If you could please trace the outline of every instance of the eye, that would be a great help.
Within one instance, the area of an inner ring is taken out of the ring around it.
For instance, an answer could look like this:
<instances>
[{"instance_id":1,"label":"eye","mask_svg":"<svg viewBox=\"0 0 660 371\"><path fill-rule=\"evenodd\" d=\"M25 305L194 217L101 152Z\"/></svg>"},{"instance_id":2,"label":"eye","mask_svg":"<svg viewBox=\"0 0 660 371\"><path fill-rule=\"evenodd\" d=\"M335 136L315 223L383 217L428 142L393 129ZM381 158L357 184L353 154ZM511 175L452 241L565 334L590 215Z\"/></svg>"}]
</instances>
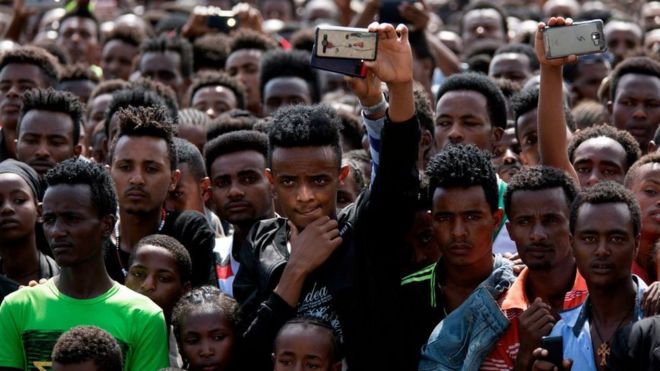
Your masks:
<instances>
[{"instance_id":1,"label":"eye","mask_svg":"<svg viewBox=\"0 0 660 371\"><path fill-rule=\"evenodd\" d=\"M652 197L658 194L656 190L652 188L647 188L643 190L643 193L647 195L648 196Z\"/></svg>"},{"instance_id":2,"label":"eye","mask_svg":"<svg viewBox=\"0 0 660 371\"><path fill-rule=\"evenodd\" d=\"M610 237L610 242L617 244L621 244L621 243L625 242L626 239L622 236L618 235L615 235Z\"/></svg>"},{"instance_id":3,"label":"eye","mask_svg":"<svg viewBox=\"0 0 660 371\"><path fill-rule=\"evenodd\" d=\"M240 182L247 185L254 184L256 181L256 177L253 175L245 175L240 177Z\"/></svg>"},{"instance_id":4,"label":"eye","mask_svg":"<svg viewBox=\"0 0 660 371\"><path fill-rule=\"evenodd\" d=\"M27 199L23 198L15 198L14 201L15 204L20 205L25 204L23 203L27 202Z\"/></svg>"},{"instance_id":5,"label":"eye","mask_svg":"<svg viewBox=\"0 0 660 371\"><path fill-rule=\"evenodd\" d=\"M283 178L280 180L280 184L286 187L291 186L294 184L294 180L290 178Z\"/></svg>"},{"instance_id":6,"label":"eye","mask_svg":"<svg viewBox=\"0 0 660 371\"><path fill-rule=\"evenodd\" d=\"M587 166L576 166L575 169L577 173L581 173L583 174L591 172L591 168Z\"/></svg>"},{"instance_id":7,"label":"eye","mask_svg":"<svg viewBox=\"0 0 660 371\"><path fill-rule=\"evenodd\" d=\"M587 236L583 236L582 239L583 242L591 244L596 242L597 240L595 236L591 235L585 235Z\"/></svg>"},{"instance_id":8,"label":"eye","mask_svg":"<svg viewBox=\"0 0 660 371\"><path fill-rule=\"evenodd\" d=\"M535 146L538 141L537 136L535 135L529 135L523 139L524 143L529 146Z\"/></svg>"},{"instance_id":9,"label":"eye","mask_svg":"<svg viewBox=\"0 0 660 371\"><path fill-rule=\"evenodd\" d=\"M449 120L440 120L436 122L436 126L443 127L450 127L452 124L453 123Z\"/></svg>"},{"instance_id":10,"label":"eye","mask_svg":"<svg viewBox=\"0 0 660 371\"><path fill-rule=\"evenodd\" d=\"M517 218L515 223L521 226L525 226L530 224L530 219L525 217L526 218Z\"/></svg>"}]
</instances>

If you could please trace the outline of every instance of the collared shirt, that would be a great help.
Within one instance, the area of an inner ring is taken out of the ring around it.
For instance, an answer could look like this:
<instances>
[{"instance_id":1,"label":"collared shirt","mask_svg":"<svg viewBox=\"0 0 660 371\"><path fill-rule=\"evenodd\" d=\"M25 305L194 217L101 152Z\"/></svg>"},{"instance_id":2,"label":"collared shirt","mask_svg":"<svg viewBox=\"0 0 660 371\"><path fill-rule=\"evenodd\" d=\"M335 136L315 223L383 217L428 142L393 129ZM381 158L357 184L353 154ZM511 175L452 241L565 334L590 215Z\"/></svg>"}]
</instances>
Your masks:
<instances>
[{"instance_id":1,"label":"collared shirt","mask_svg":"<svg viewBox=\"0 0 660 371\"><path fill-rule=\"evenodd\" d=\"M480 370L484 371L497 370L513 370L517 357L520 345L518 335L519 321L518 316L528 308L530 303L525 291L529 270L526 266L500 301L500 307L502 311L510 321L510 325L491 351L482 364ZM574 282L571 290L565 294L562 309L569 310L580 306L586 299L588 294L586 283L581 275L576 271Z\"/></svg>"},{"instance_id":2,"label":"collared shirt","mask_svg":"<svg viewBox=\"0 0 660 371\"><path fill-rule=\"evenodd\" d=\"M571 359L573 363L572 369L582 371L597 370L593 352L593 346L590 332L589 311L590 304L589 298L580 306L569 311L563 312L561 315L562 319L556 324L551 333L551 336L562 336L563 344L564 359ZM633 323L643 318L643 312L640 305L643 294L647 286L639 277L633 275L632 278L636 288L635 306L633 316Z\"/></svg>"}]
</instances>

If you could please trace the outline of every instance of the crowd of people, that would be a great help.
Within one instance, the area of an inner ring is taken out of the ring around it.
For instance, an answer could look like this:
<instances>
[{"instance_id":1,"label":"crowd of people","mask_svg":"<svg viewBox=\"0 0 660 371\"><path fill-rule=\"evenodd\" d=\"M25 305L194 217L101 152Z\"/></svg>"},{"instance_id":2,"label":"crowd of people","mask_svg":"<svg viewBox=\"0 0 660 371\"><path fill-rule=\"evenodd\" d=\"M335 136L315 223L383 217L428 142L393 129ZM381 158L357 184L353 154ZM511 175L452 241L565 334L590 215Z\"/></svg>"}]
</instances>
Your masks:
<instances>
[{"instance_id":1,"label":"crowd of people","mask_svg":"<svg viewBox=\"0 0 660 371\"><path fill-rule=\"evenodd\" d=\"M217 370L435 371L440 370L660 370L660 2L640 0L416 0L254 0L250 2L165 0L0 0L0 255L0 370ZM362 62L366 77L350 77L310 67L318 25L358 27L378 35L376 59ZM601 19L607 52L546 58L545 30Z\"/></svg>"}]
</instances>

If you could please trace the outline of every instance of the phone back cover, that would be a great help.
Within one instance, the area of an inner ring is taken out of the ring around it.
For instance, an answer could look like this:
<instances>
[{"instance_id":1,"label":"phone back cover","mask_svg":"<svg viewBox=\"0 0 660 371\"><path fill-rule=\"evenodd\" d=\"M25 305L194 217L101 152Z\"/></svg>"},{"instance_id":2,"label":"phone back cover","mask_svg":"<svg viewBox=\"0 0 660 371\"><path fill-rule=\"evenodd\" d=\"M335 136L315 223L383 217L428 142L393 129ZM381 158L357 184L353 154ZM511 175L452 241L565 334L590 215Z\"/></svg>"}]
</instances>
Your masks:
<instances>
[{"instance_id":1,"label":"phone back cover","mask_svg":"<svg viewBox=\"0 0 660 371\"><path fill-rule=\"evenodd\" d=\"M556 58L568 56L574 54L579 55L602 52L606 50L606 44L604 37L602 26L602 22L585 22L581 23L577 23L571 26L561 27L555 27L544 30L544 40L546 48L546 57L551 58ZM593 33L597 33L601 36L599 44L595 44L592 38Z\"/></svg>"}]
</instances>

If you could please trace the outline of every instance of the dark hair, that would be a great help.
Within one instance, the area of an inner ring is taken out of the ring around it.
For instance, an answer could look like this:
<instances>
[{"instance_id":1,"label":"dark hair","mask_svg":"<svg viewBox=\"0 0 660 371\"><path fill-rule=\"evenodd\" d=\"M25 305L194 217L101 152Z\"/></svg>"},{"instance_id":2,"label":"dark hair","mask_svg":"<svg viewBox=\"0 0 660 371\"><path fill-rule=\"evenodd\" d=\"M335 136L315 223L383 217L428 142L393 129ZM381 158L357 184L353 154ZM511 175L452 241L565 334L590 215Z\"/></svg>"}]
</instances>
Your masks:
<instances>
[{"instance_id":1,"label":"dark hair","mask_svg":"<svg viewBox=\"0 0 660 371\"><path fill-rule=\"evenodd\" d=\"M117 91L127 88L129 85L129 83L123 80L119 79L112 79L110 80L106 80L99 83L95 88L90 95L89 100L90 103L97 97L101 95L108 94L112 94Z\"/></svg>"},{"instance_id":2,"label":"dark hair","mask_svg":"<svg viewBox=\"0 0 660 371\"><path fill-rule=\"evenodd\" d=\"M314 103L319 102L320 96L320 88L316 71L312 69L309 62L310 56L306 51L298 50L286 51L280 50L268 51L263 57L260 66L260 90L263 101L264 97L264 89L267 83L274 78L287 77L297 77L303 79L308 85L311 91L311 98Z\"/></svg>"},{"instance_id":3,"label":"dark hair","mask_svg":"<svg viewBox=\"0 0 660 371\"><path fill-rule=\"evenodd\" d=\"M492 212L497 211L499 201L497 177L488 153L480 150L475 145L453 145L435 155L430 161L426 169L426 173L429 183L428 189L430 199L437 188L448 188L459 187L463 188L475 186L479 186L483 188L486 199Z\"/></svg>"},{"instance_id":4,"label":"dark hair","mask_svg":"<svg viewBox=\"0 0 660 371\"><path fill-rule=\"evenodd\" d=\"M199 74L193 81L189 89L188 100L192 105L193 98L197 91L206 87L221 86L231 90L236 99L238 109L245 109L246 95L244 86L236 79L222 72L205 72Z\"/></svg>"},{"instance_id":5,"label":"dark hair","mask_svg":"<svg viewBox=\"0 0 660 371\"><path fill-rule=\"evenodd\" d=\"M114 216L117 210L117 198L112 179L108 171L101 165L83 160L73 159L68 159L58 164L46 173L45 178L48 187L53 187L61 184L74 186L77 185L85 185L89 186L91 193L91 200L97 211L99 217L110 215Z\"/></svg>"},{"instance_id":6,"label":"dark hair","mask_svg":"<svg viewBox=\"0 0 660 371\"><path fill-rule=\"evenodd\" d=\"M342 148L343 152L355 149L359 149L362 148L362 138L363 134L362 125L362 121L354 113L344 110L338 110L337 113L340 119L341 124L340 133L344 140L343 144L347 144L347 148Z\"/></svg>"},{"instance_id":7,"label":"dark hair","mask_svg":"<svg viewBox=\"0 0 660 371\"><path fill-rule=\"evenodd\" d=\"M277 340L287 327L296 326L300 326L304 328L317 328L325 331L330 335L331 355L331 363L340 362L343 358L343 351L340 339L340 336L336 329L326 320L320 317L306 315L302 315L288 321L279 329L274 342L274 349L277 344Z\"/></svg>"},{"instance_id":8,"label":"dark hair","mask_svg":"<svg viewBox=\"0 0 660 371\"><path fill-rule=\"evenodd\" d=\"M511 102L511 106L514 113L514 129L516 138L520 141L517 122L520 117L533 110L538 108L539 88L537 87L530 87L522 89L519 93L513 96ZM567 128L575 132L575 122L569 107L564 103L564 116Z\"/></svg>"},{"instance_id":9,"label":"dark hair","mask_svg":"<svg viewBox=\"0 0 660 371\"><path fill-rule=\"evenodd\" d=\"M506 102L502 93L494 82L485 75L474 73L459 73L448 77L441 86L437 94L436 104L440 100L443 95L452 91L474 91L479 93L485 97L487 101L487 105L491 126L505 128L507 123Z\"/></svg>"},{"instance_id":10,"label":"dark hair","mask_svg":"<svg viewBox=\"0 0 660 371\"><path fill-rule=\"evenodd\" d=\"M209 141L223 134L240 130L252 130L259 119L249 111L243 110L236 109L225 112L212 121L210 125L207 128L207 140Z\"/></svg>"},{"instance_id":11,"label":"dark hair","mask_svg":"<svg viewBox=\"0 0 660 371\"><path fill-rule=\"evenodd\" d=\"M416 86L413 90L414 103L415 107L415 114L419 122L420 126L423 130L427 130L433 133L435 128L435 122L434 117L433 108L426 92L422 87Z\"/></svg>"},{"instance_id":12,"label":"dark hair","mask_svg":"<svg viewBox=\"0 0 660 371\"><path fill-rule=\"evenodd\" d=\"M218 288L211 286L203 286L198 288L193 288L190 292L186 293L179 299L172 312L172 323L175 337L180 345L182 341L181 336L182 327L186 317L191 314L198 311L219 311L235 329L238 327L240 316L240 309L238 304L235 299L221 292Z\"/></svg>"},{"instance_id":13,"label":"dark hair","mask_svg":"<svg viewBox=\"0 0 660 371\"><path fill-rule=\"evenodd\" d=\"M215 70L224 69L227 58L229 54L229 37L222 34L208 34L196 39L193 44L194 62L194 71L199 71L203 69L213 69Z\"/></svg>"},{"instance_id":14,"label":"dark hair","mask_svg":"<svg viewBox=\"0 0 660 371\"><path fill-rule=\"evenodd\" d=\"M578 76L579 66L588 66L601 63L610 66L611 64L611 54L604 53L602 54L596 54L586 55L578 57L577 62L563 65L563 77L565 81L569 83L573 83Z\"/></svg>"},{"instance_id":15,"label":"dark hair","mask_svg":"<svg viewBox=\"0 0 660 371\"><path fill-rule=\"evenodd\" d=\"M340 133L341 124L335 110L325 105L315 105L309 106L295 105L281 107L272 116L273 120L268 132L269 142L269 154L268 161L270 167L272 163L272 154L275 148L284 148L307 147L313 146L317 147L330 146L335 150L336 155L337 167L341 166L341 156Z\"/></svg>"},{"instance_id":16,"label":"dark hair","mask_svg":"<svg viewBox=\"0 0 660 371\"><path fill-rule=\"evenodd\" d=\"M20 134L22 122L28 112L32 110L40 110L52 112L59 112L68 115L72 121L72 145L74 146L78 143L80 136L80 130L83 120L83 107L78 98L70 92L62 91L58 91L51 88L46 89L33 89L26 91L23 95L23 104L21 108L21 112L17 127L17 134Z\"/></svg>"},{"instance_id":17,"label":"dark hair","mask_svg":"<svg viewBox=\"0 0 660 371\"><path fill-rule=\"evenodd\" d=\"M114 115L122 108L135 107L166 107L164 100L154 92L141 88L129 88L116 91L112 94L112 99L105 113L104 128L105 135L109 138L110 123Z\"/></svg>"},{"instance_id":18,"label":"dark hair","mask_svg":"<svg viewBox=\"0 0 660 371\"><path fill-rule=\"evenodd\" d=\"M462 35L463 31L463 24L465 16L471 11L475 10L486 9L491 9L496 11L499 15L501 19L501 24L504 36L507 37L508 33L507 15L504 9L497 5L491 2L480 0L471 2L464 8L460 17L459 24L459 35Z\"/></svg>"},{"instance_id":19,"label":"dark hair","mask_svg":"<svg viewBox=\"0 0 660 371\"><path fill-rule=\"evenodd\" d=\"M166 142L167 146L171 170L175 170L178 163L177 154L173 139L173 123L166 110L163 106L147 107L136 107L131 106L120 109L118 113L119 121L119 132L113 144L109 153L110 163L112 163L116 143L122 136L135 137L150 137L162 139Z\"/></svg>"},{"instance_id":20,"label":"dark hair","mask_svg":"<svg viewBox=\"0 0 660 371\"><path fill-rule=\"evenodd\" d=\"M147 53L162 53L173 52L179 55L180 59L180 72L183 77L186 78L191 76L193 72L193 54L192 45L186 40L178 36L172 37L158 36L160 37L151 38L147 39L141 46L141 55L140 60Z\"/></svg>"},{"instance_id":21,"label":"dark hair","mask_svg":"<svg viewBox=\"0 0 660 371\"><path fill-rule=\"evenodd\" d=\"M76 6L73 10L66 13L59 19L58 34L62 35L61 34L61 29L64 24L68 19L73 18L81 18L90 20L94 23L96 34L96 39L100 41L101 37L101 33L100 26L98 19L94 15L94 14L85 7Z\"/></svg>"},{"instance_id":22,"label":"dark hair","mask_svg":"<svg viewBox=\"0 0 660 371\"><path fill-rule=\"evenodd\" d=\"M576 128L581 130L592 126L605 124L609 121L610 115L605 106L595 101L589 100L585 100L574 106L571 112L575 122Z\"/></svg>"},{"instance_id":23,"label":"dark hair","mask_svg":"<svg viewBox=\"0 0 660 371\"><path fill-rule=\"evenodd\" d=\"M52 87L56 85L59 79L59 65L56 59L44 49L32 46L25 46L3 52L0 57L0 71L10 64L29 64L37 66L42 71L42 78L48 87Z\"/></svg>"},{"instance_id":24,"label":"dark hair","mask_svg":"<svg viewBox=\"0 0 660 371\"><path fill-rule=\"evenodd\" d=\"M61 71L59 83L60 84L66 81L88 80L96 84L100 83L101 81L100 77L92 71L89 67L83 65L77 64L76 65L64 66Z\"/></svg>"},{"instance_id":25,"label":"dark hair","mask_svg":"<svg viewBox=\"0 0 660 371\"><path fill-rule=\"evenodd\" d=\"M152 234L154 235L149 235L139 240L133 252L130 257L129 265L131 265L139 249L144 246L155 246L160 247L168 251L174 256L180 276L180 282L184 284L191 281L192 271L192 263L189 253L183 245L179 241L172 237L160 234Z\"/></svg>"},{"instance_id":26,"label":"dark hair","mask_svg":"<svg viewBox=\"0 0 660 371\"><path fill-rule=\"evenodd\" d=\"M625 75L630 74L638 74L653 77L660 79L660 63L648 57L630 57L620 62L612 72L610 80L610 100L614 102L620 79Z\"/></svg>"},{"instance_id":27,"label":"dark hair","mask_svg":"<svg viewBox=\"0 0 660 371\"><path fill-rule=\"evenodd\" d=\"M116 40L134 47L139 47L144 41L145 36L140 32L133 28L127 27L116 27L109 33L108 33L103 42L103 46L104 46L111 41Z\"/></svg>"},{"instance_id":28,"label":"dark hair","mask_svg":"<svg viewBox=\"0 0 660 371\"><path fill-rule=\"evenodd\" d=\"M116 339L103 329L93 326L77 326L63 333L58 339L53 348L51 357L53 361L64 365L77 364L92 361L99 371L122 371L123 367L123 359L121 349Z\"/></svg>"},{"instance_id":29,"label":"dark hair","mask_svg":"<svg viewBox=\"0 0 660 371\"><path fill-rule=\"evenodd\" d=\"M608 125L600 125L587 128L576 133L572 138L567 148L569 160L573 163L575 151L579 145L590 139L600 137L607 137L612 139L621 144L626 153L626 169L632 165L641 155L641 151L638 143L634 137L631 134L624 130L620 130Z\"/></svg>"},{"instance_id":30,"label":"dark hair","mask_svg":"<svg viewBox=\"0 0 660 371\"><path fill-rule=\"evenodd\" d=\"M211 168L213 163L218 157L235 152L250 150L258 152L266 158L268 157L268 139L267 135L253 130L239 130L221 135L207 143L204 148L204 156L207 175L211 176Z\"/></svg>"},{"instance_id":31,"label":"dark hair","mask_svg":"<svg viewBox=\"0 0 660 371\"><path fill-rule=\"evenodd\" d=\"M131 82L131 88L141 88L154 93L162 98L175 124L177 123L178 113L178 109L177 96L174 90L169 86L162 83L161 82L146 78L139 78Z\"/></svg>"},{"instance_id":32,"label":"dark hair","mask_svg":"<svg viewBox=\"0 0 660 371\"><path fill-rule=\"evenodd\" d=\"M518 191L536 191L557 188L562 188L566 201L566 205L569 209L578 192L577 187L572 179L563 171L547 166L535 166L533 167L524 167L512 177L507 185L507 189L504 195L504 204L507 215L511 215L512 209L511 205L513 194Z\"/></svg>"},{"instance_id":33,"label":"dark hair","mask_svg":"<svg viewBox=\"0 0 660 371\"><path fill-rule=\"evenodd\" d=\"M265 52L277 48L277 43L270 37L262 33L246 29L242 29L234 34L229 46L230 54L238 50L249 49L256 49Z\"/></svg>"},{"instance_id":34,"label":"dark hair","mask_svg":"<svg viewBox=\"0 0 660 371\"><path fill-rule=\"evenodd\" d=\"M293 49L298 50L303 50L311 53L313 49L315 42L315 30L311 28L303 28L291 34L290 40Z\"/></svg>"},{"instance_id":35,"label":"dark hair","mask_svg":"<svg viewBox=\"0 0 660 371\"><path fill-rule=\"evenodd\" d=\"M207 176L203 158L198 148L187 140L176 137L173 138L176 150L177 157L179 165L184 164L188 165L194 177L197 181L200 181Z\"/></svg>"},{"instance_id":36,"label":"dark hair","mask_svg":"<svg viewBox=\"0 0 660 371\"><path fill-rule=\"evenodd\" d=\"M51 55L56 59L60 66L64 66L71 63L71 59L67 51L62 47L55 42L51 40L41 40L41 41L30 44L35 47L43 49Z\"/></svg>"},{"instance_id":37,"label":"dark hair","mask_svg":"<svg viewBox=\"0 0 660 371\"><path fill-rule=\"evenodd\" d=\"M540 66L539 61L534 50L529 44L516 43L507 44L500 47L496 50L494 55L497 55L510 53L521 54L527 56L529 60L529 66L531 71L535 71L539 69Z\"/></svg>"},{"instance_id":38,"label":"dark hair","mask_svg":"<svg viewBox=\"0 0 660 371\"><path fill-rule=\"evenodd\" d=\"M178 112L178 127L187 125L192 126L198 126L203 128L206 130L212 121L206 114L196 109L192 108L186 108Z\"/></svg>"},{"instance_id":39,"label":"dark hair","mask_svg":"<svg viewBox=\"0 0 660 371\"><path fill-rule=\"evenodd\" d=\"M647 164L660 164L660 153L656 152L652 152L645 155L640 158L634 163L630 166L628 170L624 181L624 185L629 189L637 178L637 173L639 168Z\"/></svg>"},{"instance_id":40,"label":"dark hair","mask_svg":"<svg viewBox=\"0 0 660 371\"><path fill-rule=\"evenodd\" d=\"M611 181L602 181L591 187L582 189L578 194L571 207L570 222L570 229L571 233L575 232L579 208L585 204L593 204L624 203L630 212L633 226L633 230L634 236L638 236L641 228L641 213L638 203L631 192L622 185Z\"/></svg>"}]
</instances>

